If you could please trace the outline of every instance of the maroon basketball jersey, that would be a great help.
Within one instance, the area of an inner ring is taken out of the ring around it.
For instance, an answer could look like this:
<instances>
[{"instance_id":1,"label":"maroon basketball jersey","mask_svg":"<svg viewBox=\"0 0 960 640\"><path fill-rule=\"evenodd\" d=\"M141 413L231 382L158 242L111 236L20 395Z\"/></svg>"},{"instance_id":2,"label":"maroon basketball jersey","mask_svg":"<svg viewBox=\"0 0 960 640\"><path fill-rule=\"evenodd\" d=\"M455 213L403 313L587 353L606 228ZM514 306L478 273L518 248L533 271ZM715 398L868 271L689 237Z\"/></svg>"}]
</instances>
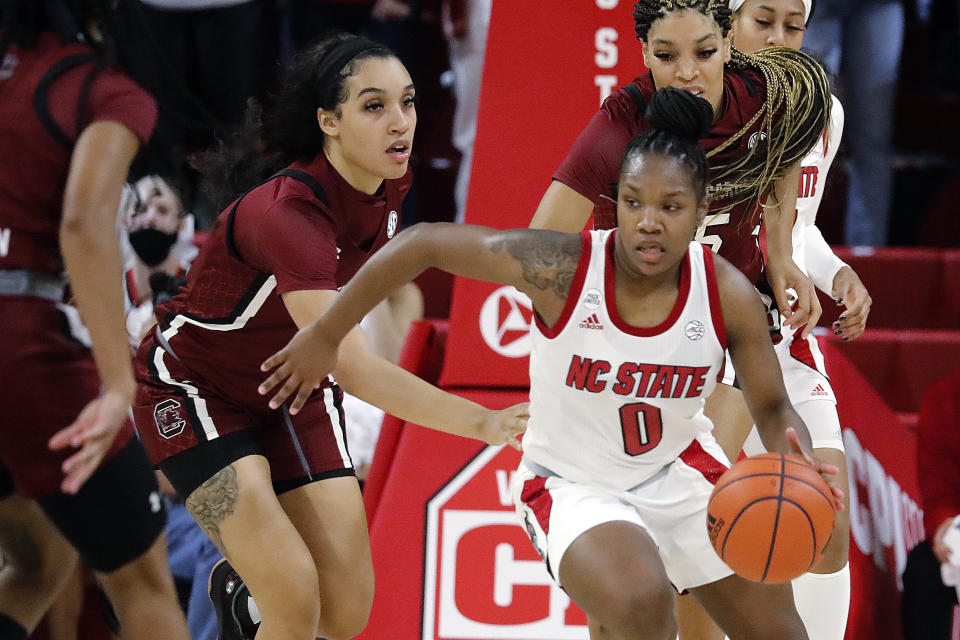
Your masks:
<instances>
[{"instance_id":1,"label":"maroon basketball jersey","mask_svg":"<svg viewBox=\"0 0 960 640\"><path fill-rule=\"evenodd\" d=\"M264 410L266 401L255 392L264 375L258 370L261 362L288 342L297 329L279 294L300 290L334 290L346 283L365 261L398 231L401 202L411 184L410 173L400 179L385 181L380 191L371 197L354 189L338 174L321 152L313 161L292 164L288 169L294 176L275 177L252 189L225 209L187 274L187 284L176 297L158 307L159 331L151 332L140 346L136 365L138 378L176 385L163 370L165 358L175 357L194 377L216 387L222 397L254 410ZM166 345L159 343L158 332Z\"/></svg>"},{"instance_id":2,"label":"maroon basketball jersey","mask_svg":"<svg viewBox=\"0 0 960 640\"><path fill-rule=\"evenodd\" d=\"M627 141L651 128L644 116L646 106L656 89L649 71L610 95L575 141L570 153L552 177L594 202L594 226L599 229L616 227L616 190L619 178L619 166ZM741 203L726 215L713 215L724 208L724 201L714 201L711 205L700 240L740 269L753 282L759 281L763 268L763 258L754 231L760 221L760 208ZM722 112L700 144L704 152L709 152L738 132L761 108L765 99L765 82L762 74L749 70L725 71ZM759 120L734 143L709 159L712 172L741 158L746 154L751 136L760 130Z\"/></svg>"},{"instance_id":3,"label":"maroon basketball jersey","mask_svg":"<svg viewBox=\"0 0 960 640\"><path fill-rule=\"evenodd\" d=\"M0 269L27 269L55 274L62 270L58 239L62 201L73 145L82 129L95 121L114 121L126 125L144 144L150 138L156 119L156 107L152 98L117 68L106 68L96 74L83 107L83 120L78 122L78 107L82 86L96 66L93 50L85 44L62 44L53 33L42 33L34 48L11 47L0 66L0 218Z\"/></svg>"}]
</instances>

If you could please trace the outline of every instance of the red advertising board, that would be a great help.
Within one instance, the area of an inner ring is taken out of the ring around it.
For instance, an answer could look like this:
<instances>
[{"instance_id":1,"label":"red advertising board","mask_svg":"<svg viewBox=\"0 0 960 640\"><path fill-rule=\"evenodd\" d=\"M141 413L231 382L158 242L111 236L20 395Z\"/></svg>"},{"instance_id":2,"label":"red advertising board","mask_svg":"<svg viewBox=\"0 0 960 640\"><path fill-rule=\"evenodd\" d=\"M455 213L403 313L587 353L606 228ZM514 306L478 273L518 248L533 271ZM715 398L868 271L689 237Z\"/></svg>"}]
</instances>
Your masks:
<instances>
[{"instance_id":1,"label":"red advertising board","mask_svg":"<svg viewBox=\"0 0 960 640\"><path fill-rule=\"evenodd\" d=\"M900 606L901 576L905 566L907 552L925 536L916 475L916 433L903 427L895 415L849 360L827 341L821 340L832 384L837 394L850 482L850 509L851 531L850 558L852 595L847 639L897 640L901 639Z\"/></svg>"},{"instance_id":2,"label":"red advertising board","mask_svg":"<svg viewBox=\"0 0 960 640\"><path fill-rule=\"evenodd\" d=\"M500 228L526 227L552 175L576 137L609 92L628 83L643 70L641 48L633 31L632 2L620 0L573 0L561 3L547 3L537 0L498 1L493 4L480 102L471 180L465 221ZM445 386L523 387L527 385L527 331L531 316L528 302L509 288L457 278L453 292L449 349L441 380Z\"/></svg>"},{"instance_id":3,"label":"red advertising board","mask_svg":"<svg viewBox=\"0 0 960 640\"><path fill-rule=\"evenodd\" d=\"M482 443L405 424L401 431L370 529L377 585L374 607L362 639L395 638L399 640L587 640L586 615L575 606L549 575L516 516L509 488L520 454L508 447L485 447ZM488 406L504 406L526 400L526 392L471 391L462 395Z\"/></svg>"}]
</instances>

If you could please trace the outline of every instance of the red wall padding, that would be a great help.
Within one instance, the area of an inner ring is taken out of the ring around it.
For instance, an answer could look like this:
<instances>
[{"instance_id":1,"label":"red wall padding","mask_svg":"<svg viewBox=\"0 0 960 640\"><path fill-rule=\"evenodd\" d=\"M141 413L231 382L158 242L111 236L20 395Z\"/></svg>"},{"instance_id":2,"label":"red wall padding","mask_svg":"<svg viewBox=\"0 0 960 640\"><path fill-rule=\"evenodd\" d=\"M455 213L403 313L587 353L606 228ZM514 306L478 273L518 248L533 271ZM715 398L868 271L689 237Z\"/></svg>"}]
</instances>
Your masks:
<instances>
[{"instance_id":1,"label":"red wall padding","mask_svg":"<svg viewBox=\"0 0 960 640\"><path fill-rule=\"evenodd\" d=\"M893 410L899 412L915 412L919 410L922 394L932 383L960 370L960 330L924 330L868 329L863 335L855 340L844 343L831 335L828 340L854 364L863 376Z\"/></svg>"},{"instance_id":2,"label":"red wall padding","mask_svg":"<svg viewBox=\"0 0 960 640\"><path fill-rule=\"evenodd\" d=\"M870 294L873 301L867 326L875 328L960 329L960 250L894 248L872 249L855 249L848 247L834 247L834 251L857 272ZM821 293L821 303L823 310L820 326L829 326L843 309Z\"/></svg>"}]
</instances>

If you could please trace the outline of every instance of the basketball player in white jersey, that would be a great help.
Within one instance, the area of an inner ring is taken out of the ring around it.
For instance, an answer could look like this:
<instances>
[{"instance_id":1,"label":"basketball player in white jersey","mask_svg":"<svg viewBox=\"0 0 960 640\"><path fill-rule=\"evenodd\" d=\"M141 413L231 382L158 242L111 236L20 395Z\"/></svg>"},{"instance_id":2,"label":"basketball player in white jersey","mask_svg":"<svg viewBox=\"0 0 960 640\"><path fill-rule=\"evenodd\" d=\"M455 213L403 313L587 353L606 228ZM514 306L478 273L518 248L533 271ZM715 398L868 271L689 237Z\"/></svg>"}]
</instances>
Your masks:
<instances>
[{"instance_id":1,"label":"basketball player in white jersey","mask_svg":"<svg viewBox=\"0 0 960 640\"><path fill-rule=\"evenodd\" d=\"M833 253L815 223L828 172L836 155L843 131L844 115L840 102L834 96L829 124L819 142L803 160L797 196L797 215L792 234L794 263L823 291L846 307L833 328L835 334L848 341L863 334L872 299L856 273ZM847 490L847 470L834 392L830 385L816 337L812 334L805 339L775 318L774 326L780 326L780 333L774 336L776 352L790 400L810 430L814 451L818 458L838 467L837 485ZM842 640L845 633L850 597L850 577L848 564L849 516L846 511L838 514L835 531L818 565L809 573L793 581L795 603L812 640ZM733 11L731 35L733 46L747 54L767 47L781 45L799 50L814 0L729 0ZM710 399L708 413L715 423L715 436L729 457L736 458L741 446L748 456L765 451L742 396L731 387L725 386ZM719 630L710 631L704 628L694 633L687 631L694 628L687 620L688 614L681 603L681 640L710 640L724 637ZM732 383L733 372L728 369L726 383ZM769 305L773 314L777 314L776 305Z\"/></svg>"},{"instance_id":2,"label":"basketball player in white jersey","mask_svg":"<svg viewBox=\"0 0 960 640\"><path fill-rule=\"evenodd\" d=\"M706 525L706 506L714 482L730 463L710 433L711 423L703 414L703 400L715 386L728 346L766 448L805 456L823 474L837 471L811 457L808 431L787 399L768 334L761 301L741 272L691 239L708 209L706 159L696 142L713 121L710 103L678 88L657 91L646 113L654 128L628 144L622 162L617 205L619 229L572 234L528 229L504 231L456 224L418 225L400 235L366 264L323 316L262 365L265 371L275 369L259 389L263 394L280 385L271 407L295 395L289 411L294 412L335 364L338 342L378 300L428 267L517 287L531 298L536 313L531 360L531 413L514 490L517 510L552 575L589 617L592 639L674 639L673 590L690 590L732 638L807 639L788 585L759 584L734 575L713 551Z\"/></svg>"}]
</instances>

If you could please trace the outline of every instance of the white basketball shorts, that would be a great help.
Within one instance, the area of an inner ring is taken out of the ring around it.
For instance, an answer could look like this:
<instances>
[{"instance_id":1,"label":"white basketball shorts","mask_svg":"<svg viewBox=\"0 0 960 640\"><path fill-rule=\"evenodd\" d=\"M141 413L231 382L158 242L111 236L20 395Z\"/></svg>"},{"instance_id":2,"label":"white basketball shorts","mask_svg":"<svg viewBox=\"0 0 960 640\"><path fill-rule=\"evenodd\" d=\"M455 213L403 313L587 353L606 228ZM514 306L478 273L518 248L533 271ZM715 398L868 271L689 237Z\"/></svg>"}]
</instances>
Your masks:
<instances>
[{"instance_id":1,"label":"white basketball shorts","mask_svg":"<svg viewBox=\"0 0 960 640\"><path fill-rule=\"evenodd\" d=\"M656 544L667 574L676 589L680 591L717 581L734 573L714 551L709 539L706 521L707 503L717 477L731 465L711 433L700 434L685 454L638 486L626 491L617 491L598 486L571 482L528 460L521 461L512 488L514 501L529 537L545 562L551 575L559 584L559 570L564 554L575 539L593 527L612 521L627 521L643 527ZM695 456L685 455L692 450L697 451Z\"/></svg>"}]
</instances>

